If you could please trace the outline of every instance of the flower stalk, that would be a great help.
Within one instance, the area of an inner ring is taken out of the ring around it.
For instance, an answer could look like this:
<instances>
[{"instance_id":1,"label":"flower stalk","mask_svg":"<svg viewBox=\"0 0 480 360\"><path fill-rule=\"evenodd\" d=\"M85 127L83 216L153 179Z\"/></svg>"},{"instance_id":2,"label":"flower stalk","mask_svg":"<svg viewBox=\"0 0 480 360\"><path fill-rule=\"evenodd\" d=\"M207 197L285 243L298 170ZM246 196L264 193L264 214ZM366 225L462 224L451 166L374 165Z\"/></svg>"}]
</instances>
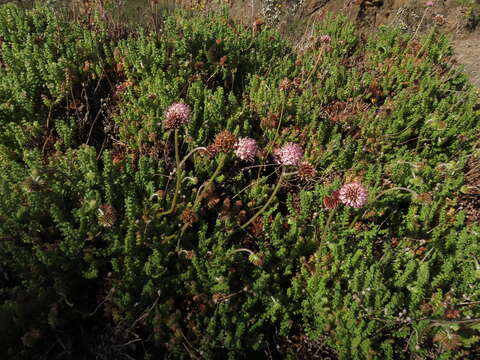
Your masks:
<instances>
[{"instance_id":1,"label":"flower stalk","mask_svg":"<svg viewBox=\"0 0 480 360\"><path fill-rule=\"evenodd\" d=\"M206 183L203 184L198 191L196 198L192 207L193 211L197 211L200 203L206 193L211 186L216 177L219 175L224 166L226 158L226 154L222 154L216 169L213 174ZM177 239L176 251L178 252L180 248L180 242L184 234L188 227L188 224L184 224L181 229ZM167 239L174 238L178 234L174 234Z\"/></svg>"},{"instance_id":2,"label":"flower stalk","mask_svg":"<svg viewBox=\"0 0 480 360\"><path fill-rule=\"evenodd\" d=\"M418 194L414 191L410 189L403 187L392 187L394 188L387 189L379 193L373 200L370 204L373 204L385 194L389 192L398 190L402 191L409 192L413 195L417 195ZM367 205L362 215L358 214L357 215L351 223L349 227L352 228L359 219L364 217L368 210L369 210L370 206Z\"/></svg>"},{"instance_id":3,"label":"flower stalk","mask_svg":"<svg viewBox=\"0 0 480 360\"><path fill-rule=\"evenodd\" d=\"M171 214L175 211L182 178L183 173L180 167L179 141L178 140L178 129L175 129L174 134L175 151L176 171L176 181L174 193L173 198L170 209L162 212L157 215L157 217L160 217Z\"/></svg>"},{"instance_id":4,"label":"flower stalk","mask_svg":"<svg viewBox=\"0 0 480 360\"><path fill-rule=\"evenodd\" d=\"M336 211L336 208L335 208L331 210L326 222L320 239L321 243L323 243L326 235L331 223L333 218Z\"/></svg>"},{"instance_id":5,"label":"flower stalk","mask_svg":"<svg viewBox=\"0 0 480 360\"><path fill-rule=\"evenodd\" d=\"M261 215L270 204L280 188L286 175L284 166L283 168L282 166L282 172L278 181L272 193L267 201L261 209L246 222L240 226L240 229L244 229L248 227L257 217Z\"/></svg>"}]
</instances>

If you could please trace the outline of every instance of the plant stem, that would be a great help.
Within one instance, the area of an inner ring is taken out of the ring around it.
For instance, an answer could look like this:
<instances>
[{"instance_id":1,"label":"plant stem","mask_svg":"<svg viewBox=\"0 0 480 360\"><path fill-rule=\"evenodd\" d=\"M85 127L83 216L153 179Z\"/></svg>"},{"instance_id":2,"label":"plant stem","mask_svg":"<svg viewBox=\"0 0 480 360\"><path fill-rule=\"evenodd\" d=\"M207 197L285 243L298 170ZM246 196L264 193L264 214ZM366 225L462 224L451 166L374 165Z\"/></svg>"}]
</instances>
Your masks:
<instances>
[{"instance_id":1,"label":"plant stem","mask_svg":"<svg viewBox=\"0 0 480 360\"><path fill-rule=\"evenodd\" d=\"M250 254L251 255L255 255L255 253L249 249L245 248L239 248L234 250L233 250L231 254L233 255L234 253L241 252L246 252Z\"/></svg>"},{"instance_id":2,"label":"plant stem","mask_svg":"<svg viewBox=\"0 0 480 360\"><path fill-rule=\"evenodd\" d=\"M274 144L276 140L277 139L280 128L282 123L284 111L286 99L286 95L285 94L281 94L283 95L281 111L280 112L280 116L276 130L275 136L273 142Z\"/></svg>"},{"instance_id":3,"label":"plant stem","mask_svg":"<svg viewBox=\"0 0 480 360\"><path fill-rule=\"evenodd\" d=\"M414 191L410 189L403 187L392 187L394 188L387 189L383 191L375 197L372 203L376 201L382 196L386 193L391 191L400 190L404 191L409 192L413 195L417 195L418 194Z\"/></svg>"},{"instance_id":4,"label":"plant stem","mask_svg":"<svg viewBox=\"0 0 480 360\"><path fill-rule=\"evenodd\" d=\"M175 147L176 172L176 182L174 194L172 202L170 209L163 212L162 212L156 216L159 217L167 215L168 215L174 212L176 208L176 206L178 195L180 188L182 174L182 170L179 168L180 164L179 144L178 137L178 129L175 129L174 137Z\"/></svg>"},{"instance_id":5,"label":"plant stem","mask_svg":"<svg viewBox=\"0 0 480 360\"><path fill-rule=\"evenodd\" d=\"M256 218L262 214L264 210L268 207L280 188L282 184L286 174L285 175L285 170L286 169L282 168L282 172L278 181L270 197L261 209L251 218L245 223L239 227L241 228L239 229L244 229L253 222Z\"/></svg>"},{"instance_id":6,"label":"plant stem","mask_svg":"<svg viewBox=\"0 0 480 360\"><path fill-rule=\"evenodd\" d=\"M404 191L409 192L413 195L417 195L418 194L414 191L410 189L403 187L392 187L394 188L387 189L379 193L370 204L375 203L380 197L389 192L397 190L401 190ZM361 215L357 213L357 215L351 223L349 227L350 228L352 228ZM361 217L362 218L364 217L367 212L369 208L369 206L367 206Z\"/></svg>"},{"instance_id":7,"label":"plant stem","mask_svg":"<svg viewBox=\"0 0 480 360\"><path fill-rule=\"evenodd\" d=\"M411 39L411 40L415 39L416 36L420 28L427 13L429 9L428 6L424 11L423 15L413 35Z\"/></svg>"},{"instance_id":8,"label":"plant stem","mask_svg":"<svg viewBox=\"0 0 480 360\"><path fill-rule=\"evenodd\" d=\"M205 184L203 185L204 189L196 198L193 206L194 210L196 208L203 197L206 191L207 192L214 180L219 174L221 170L222 170L225 163L226 158L226 154L223 154L219 161L219 162L216 169L213 174Z\"/></svg>"},{"instance_id":9,"label":"plant stem","mask_svg":"<svg viewBox=\"0 0 480 360\"><path fill-rule=\"evenodd\" d=\"M319 51L316 61L312 69L312 70L308 76L304 83L307 84L309 81L311 77L317 69L318 66L321 58L324 52L323 46Z\"/></svg>"},{"instance_id":10,"label":"plant stem","mask_svg":"<svg viewBox=\"0 0 480 360\"><path fill-rule=\"evenodd\" d=\"M415 58L416 60L423 52L423 51L428 45L431 40L433 35L435 31L436 26L433 26L432 31L431 29L430 33L424 42L424 43L418 52L416 53ZM413 41L413 38L412 39Z\"/></svg>"},{"instance_id":11,"label":"plant stem","mask_svg":"<svg viewBox=\"0 0 480 360\"><path fill-rule=\"evenodd\" d=\"M201 188L200 188L193 205L193 210L196 211L201 200L210 187L212 183L219 174L223 168L227 155L223 154L219 161L216 169L213 174L209 179L203 186L204 190L200 193ZM176 251L179 252L180 242L182 237L188 227L188 224L184 224L181 229L177 239ZM174 234L167 238L169 239L173 238L177 235Z\"/></svg>"},{"instance_id":12,"label":"plant stem","mask_svg":"<svg viewBox=\"0 0 480 360\"><path fill-rule=\"evenodd\" d=\"M198 147L196 148L195 148L188 153L179 164L178 169L183 167L184 163L188 160L188 158L192 155L197 151L204 150L208 149L204 147ZM178 171L176 168L175 171Z\"/></svg>"},{"instance_id":13,"label":"plant stem","mask_svg":"<svg viewBox=\"0 0 480 360\"><path fill-rule=\"evenodd\" d=\"M336 208L334 208L330 213L326 223L324 227L324 229L322 235L320 239L320 240L322 244L326 235L327 231L329 228L335 212L336 212Z\"/></svg>"}]
</instances>

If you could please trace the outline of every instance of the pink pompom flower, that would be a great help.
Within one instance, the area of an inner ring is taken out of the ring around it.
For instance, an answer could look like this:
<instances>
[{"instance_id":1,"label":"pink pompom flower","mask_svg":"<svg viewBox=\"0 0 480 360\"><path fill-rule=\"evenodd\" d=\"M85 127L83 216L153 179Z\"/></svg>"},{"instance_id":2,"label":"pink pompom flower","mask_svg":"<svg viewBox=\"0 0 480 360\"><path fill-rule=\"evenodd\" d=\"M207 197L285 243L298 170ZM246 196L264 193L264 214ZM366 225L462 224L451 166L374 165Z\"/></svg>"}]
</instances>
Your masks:
<instances>
[{"instance_id":1,"label":"pink pompom flower","mask_svg":"<svg viewBox=\"0 0 480 360\"><path fill-rule=\"evenodd\" d=\"M360 208L364 207L367 202L368 198L368 192L363 185L357 182L352 182L354 183L349 183L344 185L340 188L338 196L341 202L346 205L356 208Z\"/></svg>"},{"instance_id":2,"label":"pink pompom flower","mask_svg":"<svg viewBox=\"0 0 480 360\"><path fill-rule=\"evenodd\" d=\"M251 138L246 137L244 138L239 138L236 143L235 146L235 155L242 160L251 161L253 161L255 157L257 150L257 141Z\"/></svg>"},{"instance_id":3,"label":"pink pompom flower","mask_svg":"<svg viewBox=\"0 0 480 360\"><path fill-rule=\"evenodd\" d=\"M191 118L191 111L190 107L186 104L182 103L174 103L169 106L165 113L164 125L166 129L177 129L181 126L190 122Z\"/></svg>"},{"instance_id":4,"label":"pink pompom flower","mask_svg":"<svg viewBox=\"0 0 480 360\"><path fill-rule=\"evenodd\" d=\"M298 165L302 159L304 154L303 150L301 146L295 143L289 143L278 149L275 149L273 153L274 157L276 163L282 165Z\"/></svg>"}]
</instances>

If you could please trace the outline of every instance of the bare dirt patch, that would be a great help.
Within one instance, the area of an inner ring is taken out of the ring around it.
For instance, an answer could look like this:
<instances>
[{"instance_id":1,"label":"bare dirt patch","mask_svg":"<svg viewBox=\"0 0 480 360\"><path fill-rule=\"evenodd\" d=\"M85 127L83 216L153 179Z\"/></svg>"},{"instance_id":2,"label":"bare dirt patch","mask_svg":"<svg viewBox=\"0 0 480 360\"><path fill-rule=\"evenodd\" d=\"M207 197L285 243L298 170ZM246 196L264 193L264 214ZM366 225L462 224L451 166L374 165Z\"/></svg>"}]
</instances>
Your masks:
<instances>
[{"instance_id":1,"label":"bare dirt patch","mask_svg":"<svg viewBox=\"0 0 480 360\"><path fill-rule=\"evenodd\" d=\"M413 36L426 32L434 26L451 36L451 42L457 61L463 65L473 84L480 88L480 28L480 1L462 0L351 0L310 0L305 3L303 15L321 17L324 11L340 12L355 20L364 32L374 32L379 25L391 25L398 26Z\"/></svg>"},{"instance_id":2,"label":"bare dirt patch","mask_svg":"<svg viewBox=\"0 0 480 360\"><path fill-rule=\"evenodd\" d=\"M274 7L276 3L283 3L278 0L229 0L233 16L247 24L260 20L269 23L275 23L287 37L297 40L305 36L311 23L320 20L327 12L340 13L355 21L364 33L373 33L380 25L392 25L400 27L406 32L416 36L429 31L432 27L436 27L451 37L451 43L458 62L463 65L473 84L480 88L480 0L332 0L291 0L283 1L284 4L301 4L297 6Z\"/></svg>"},{"instance_id":3,"label":"bare dirt patch","mask_svg":"<svg viewBox=\"0 0 480 360\"><path fill-rule=\"evenodd\" d=\"M456 55L456 57L459 63L465 65L465 71L469 74L471 82L480 89L480 31L476 31L476 32L468 36L454 40L452 44Z\"/></svg>"}]
</instances>

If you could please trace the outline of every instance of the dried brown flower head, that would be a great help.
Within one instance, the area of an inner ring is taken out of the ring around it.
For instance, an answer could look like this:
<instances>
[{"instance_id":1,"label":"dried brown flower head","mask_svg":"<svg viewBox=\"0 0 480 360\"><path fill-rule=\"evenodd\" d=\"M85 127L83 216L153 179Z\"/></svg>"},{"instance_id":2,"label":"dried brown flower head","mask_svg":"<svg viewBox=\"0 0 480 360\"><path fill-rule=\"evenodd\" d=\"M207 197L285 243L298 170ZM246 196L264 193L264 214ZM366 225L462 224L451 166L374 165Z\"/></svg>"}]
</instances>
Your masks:
<instances>
[{"instance_id":1,"label":"dried brown flower head","mask_svg":"<svg viewBox=\"0 0 480 360\"><path fill-rule=\"evenodd\" d=\"M198 70L202 69L205 65L205 63L200 61L199 62L195 62L194 65L194 67L197 71Z\"/></svg>"},{"instance_id":2,"label":"dried brown flower head","mask_svg":"<svg viewBox=\"0 0 480 360\"><path fill-rule=\"evenodd\" d=\"M275 113L269 112L267 116L261 118L260 123L261 127L266 128L276 128L278 125L279 115Z\"/></svg>"},{"instance_id":3,"label":"dried brown flower head","mask_svg":"<svg viewBox=\"0 0 480 360\"><path fill-rule=\"evenodd\" d=\"M419 193L414 196L414 200L417 202L421 204L430 204L433 200L432 194L431 192L428 192L424 193Z\"/></svg>"},{"instance_id":4,"label":"dried brown flower head","mask_svg":"<svg viewBox=\"0 0 480 360\"><path fill-rule=\"evenodd\" d=\"M227 62L227 56L222 56L219 61L220 66L221 65L225 65Z\"/></svg>"},{"instance_id":5,"label":"dried brown flower head","mask_svg":"<svg viewBox=\"0 0 480 360\"><path fill-rule=\"evenodd\" d=\"M328 196L326 196L323 200L324 207L330 210L335 209L338 205L340 202L339 195L339 191L337 190L332 193L332 195Z\"/></svg>"},{"instance_id":6,"label":"dried brown flower head","mask_svg":"<svg viewBox=\"0 0 480 360\"><path fill-rule=\"evenodd\" d=\"M216 135L214 142L215 149L219 152L227 153L235 148L235 145L237 140L235 136L230 131L226 130L224 130Z\"/></svg>"},{"instance_id":7,"label":"dried brown flower head","mask_svg":"<svg viewBox=\"0 0 480 360\"><path fill-rule=\"evenodd\" d=\"M227 296L221 293L216 293L212 295L212 301L215 305L216 304L222 301L227 298L228 298Z\"/></svg>"},{"instance_id":8,"label":"dried brown flower head","mask_svg":"<svg viewBox=\"0 0 480 360\"><path fill-rule=\"evenodd\" d=\"M304 181L311 180L316 176L317 172L313 165L307 162L303 162L299 165L298 170L298 177L302 180Z\"/></svg>"},{"instance_id":9,"label":"dried brown flower head","mask_svg":"<svg viewBox=\"0 0 480 360\"><path fill-rule=\"evenodd\" d=\"M239 225L245 221L247 217L247 213L246 210L240 210L237 216L237 222Z\"/></svg>"},{"instance_id":10,"label":"dried brown flower head","mask_svg":"<svg viewBox=\"0 0 480 360\"><path fill-rule=\"evenodd\" d=\"M207 205L209 209L211 209L215 207L215 206L219 204L220 200L220 198L216 196L212 197L207 200Z\"/></svg>"},{"instance_id":11,"label":"dried brown flower head","mask_svg":"<svg viewBox=\"0 0 480 360\"><path fill-rule=\"evenodd\" d=\"M434 336L433 341L439 344L443 349L448 350L453 350L459 346L461 342L460 336L457 334L453 332L446 330L441 330Z\"/></svg>"},{"instance_id":12,"label":"dried brown flower head","mask_svg":"<svg viewBox=\"0 0 480 360\"><path fill-rule=\"evenodd\" d=\"M250 233L255 237L257 237L257 238L263 235L263 230L264 230L263 226L263 222L261 218L259 217L258 217L250 224L249 229Z\"/></svg>"},{"instance_id":13,"label":"dried brown flower head","mask_svg":"<svg viewBox=\"0 0 480 360\"><path fill-rule=\"evenodd\" d=\"M180 250L179 254L183 254L187 259L192 260L195 255L194 251L192 250L187 250L184 249Z\"/></svg>"},{"instance_id":14,"label":"dried brown flower head","mask_svg":"<svg viewBox=\"0 0 480 360\"><path fill-rule=\"evenodd\" d=\"M446 19L443 15L439 14L437 14L434 18L435 21L437 25L441 26L445 24L446 23Z\"/></svg>"},{"instance_id":15,"label":"dried brown flower head","mask_svg":"<svg viewBox=\"0 0 480 360\"><path fill-rule=\"evenodd\" d=\"M420 41L416 39L413 39L410 43L411 51L412 49L415 54L419 52L417 51L420 51L422 46Z\"/></svg>"},{"instance_id":16,"label":"dried brown flower head","mask_svg":"<svg viewBox=\"0 0 480 360\"><path fill-rule=\"evenodd\" d=\"M191 226L198 221L198 217L195 211L191 208L188 208L184 210L180 217L183 223L188 226Z\"/></svg>"},{"instance_id":17,"label":"dried brown flower head","mask_svg":"<svg viewBox=\"0 0 480 360\"><path fill-rule=\"evenodd\" d=\"M209 156L207 157L213 158L218 152L216 147L215 144L211 144L207 146L206 149L201 151L200 154L204 156Z\"/></svg>"},{"instance_id":18,"label":"dried brown flower head","mask_svg":"<svg viewBox=\"0 0 480 360\"><path fill-rule=\"evenodd\" d=\"M259 253L251 253L248 258L250 262L256 266L262 266L264 263L264 257Z\"/></svg>"},{"instance_id":19,"label":"dried brown flower head","mask_svg":"<svg viewBox=\"0 0 480 360\"><path fill-rule=\"evenodd\" d=\"M287 91L291 89L292 89L293 85L291 81L287 78L286 78L282 80L281 81L279 85L279 89L282 91Z\"/></svg>"},{"instance_id":20,"label":"dried brown flower head","mask_svg":"<svg viewBox=\"0 0 480 360\"><path fill-rule=\"evenodd\" d=\"M457 319L461 317L460 311L456 309L449 308L446 312L445 315L446 318L449 319Z\"/></svg>"},{"instance_id":21,"label":"dried brown flower head","mask_svg":"<svg viewBox=\"0 0 480 360\"><path fill-rule=\"evenodd\" d=\"M300 77L295 77L293 80L293 84L297 89L301 87L302 83L302 81Z\"/></svg>"}]
</instances>

